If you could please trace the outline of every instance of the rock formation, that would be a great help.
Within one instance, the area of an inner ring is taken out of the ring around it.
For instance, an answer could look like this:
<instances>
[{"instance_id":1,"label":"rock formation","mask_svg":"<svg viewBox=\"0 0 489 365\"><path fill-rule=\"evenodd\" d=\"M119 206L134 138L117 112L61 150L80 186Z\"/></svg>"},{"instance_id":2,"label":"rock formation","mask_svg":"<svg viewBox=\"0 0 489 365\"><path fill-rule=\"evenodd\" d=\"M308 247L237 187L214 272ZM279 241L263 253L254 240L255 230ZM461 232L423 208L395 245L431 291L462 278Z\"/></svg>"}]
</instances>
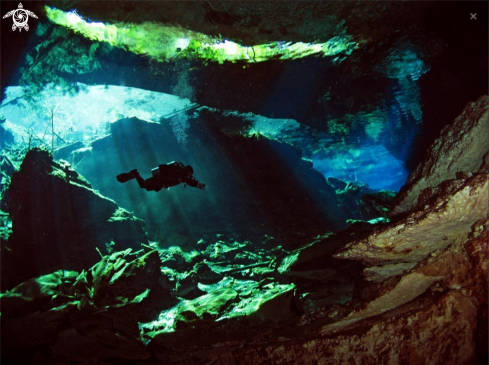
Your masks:
<instances>
[{"instance_id":1,"label":"rock formation","mask_svg":"<svg viewBox=\"0 0 489 365\"><path fill-rule=\"evenodd\" d=\"M476 102L470 103L452 125L446 126L428 151L426 158L409 177L405 185L398 194L395 205L390 214L391 216L412 210L416 203L418 197L433 194L423 190L436 187L445 180L457 178L457 173L474 173L487 172L489 155L489 100L488 96L482 96Z\"/></svg>"},{"instance_id":2,"label":"rock formation","mask_svg":"<svg viewBox=\"0 0 489 365\"><path fill-rule=\"evenodd\" d=\"M19 171L12 174L8 195L7 207L12 223L13 232L8 241L2 243L2 290L9 289L27 279L59 269L79 271L90 267L100 259L99 251L106 252L106 244L114 243L117 250L132 247L138 247L142 243L148 243L144 230L144 222L118 206L115 202L104 197L92 189L91 185L79 174L65 165L53 161L49 152L35 148L27 153Z\"/></svg>"}]
</instances>

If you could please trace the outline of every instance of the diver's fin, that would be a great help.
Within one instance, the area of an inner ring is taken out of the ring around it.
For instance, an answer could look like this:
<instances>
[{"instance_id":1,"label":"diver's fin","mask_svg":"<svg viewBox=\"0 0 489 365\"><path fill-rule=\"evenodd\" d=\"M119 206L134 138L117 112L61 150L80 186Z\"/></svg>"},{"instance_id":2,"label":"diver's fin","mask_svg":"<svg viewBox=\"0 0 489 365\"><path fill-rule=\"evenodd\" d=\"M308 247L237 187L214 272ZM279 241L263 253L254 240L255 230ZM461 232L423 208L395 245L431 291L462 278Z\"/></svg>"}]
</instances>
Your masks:
<instances>
[{"instance_id":1,"label":"diver's fin","mask_svg":"<svg viewBox=\"0 0 489 365\"><path fill-rule=\"evenodd\" d=\"M136 178L137 170L135 169L136 170L131 170L130 172L117 175L117 179L120 183L124 183L132 179Z\"/></svg>"}]
</instances>

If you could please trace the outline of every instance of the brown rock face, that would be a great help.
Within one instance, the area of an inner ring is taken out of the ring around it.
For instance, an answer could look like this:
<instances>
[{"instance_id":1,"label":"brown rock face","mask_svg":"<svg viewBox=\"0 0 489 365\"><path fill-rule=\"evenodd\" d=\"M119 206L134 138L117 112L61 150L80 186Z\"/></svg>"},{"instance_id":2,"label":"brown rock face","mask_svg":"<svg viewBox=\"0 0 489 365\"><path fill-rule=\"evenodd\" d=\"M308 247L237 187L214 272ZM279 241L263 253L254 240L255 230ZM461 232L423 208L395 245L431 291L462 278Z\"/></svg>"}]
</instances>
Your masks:
<instances>
[{"instance_id":1,"label":"brown rock face","mask_svg":"<svg viewBox=\"0 0 489 365\"><path fill-rule=\"evenodd\" d=\"M458 172L474 173L486 171L482 169L487 165L487 155L489 151L489 96L482 96L475 102L468 105L459 117L457 117L452 125L447 126L442 130L441 135L434 143L429 150L426 158L409 177L407 183L399 192L395 206L391 212L391 216L410 211L416 204L417 199L425 188L434 188L444 181L450 179L455 179Z\"/></svg>"},{"instance_id":2,"label":"brown rock face","mask_svg":"<svg viewBox=\"0 0 489 365\"><path fill-rule=\"evenodd\" d=\"M443 187L437 188L438 196L433 197L426 206L424 210L411 213L405 218L393 224L381 231L375 232L366 238L350 243L334 257L338 258L351 259L360 261L371 267L364 272L367 280L382 281L389 277L401 274L405 270L410 268L434 251L445 248L451 244L465 242L473 224L486 216L488 209L488 174L478 174L466 180L456 180L446 182Z\"/></svg>"},{"instance_id":3,"label":"brown rock face","mask_svg":"<svg viewBox=\"0 0 489 365\"><path fill-rule=\"evenodd\" d=\"M285 339L276 342L245 347L233 351L233 358L236 363L243 364L291 363L304 364L455 364L479 364L487 360L487 307L488 231L487 220L482 220L473 225L473 230L462 244L453 244L447 249L438 251L424 260L409 273L392 285L380 286L373 297L341 320L320 328L315 335L307 338Z\"/></svg>"},{"instance_id":4,"label":"brown rock face","mask_svg":"<svg viewBox=\"0 0 489 365\"><path fill-rule=\"evenodd\" d=\"M310 364L391 364L473 364L477 362L474 350L474 331L476 324L477 310L471 300L457 291L450 291L435 298L427 297L411 305L412 311L407 306L402 308L396 313L391 313L352 329L348 332L338 333L334 336L313 339L301 342L244 348L234 352L235 362L241 364L267 364L271 363Z\"/></svg>"}]
</instances>

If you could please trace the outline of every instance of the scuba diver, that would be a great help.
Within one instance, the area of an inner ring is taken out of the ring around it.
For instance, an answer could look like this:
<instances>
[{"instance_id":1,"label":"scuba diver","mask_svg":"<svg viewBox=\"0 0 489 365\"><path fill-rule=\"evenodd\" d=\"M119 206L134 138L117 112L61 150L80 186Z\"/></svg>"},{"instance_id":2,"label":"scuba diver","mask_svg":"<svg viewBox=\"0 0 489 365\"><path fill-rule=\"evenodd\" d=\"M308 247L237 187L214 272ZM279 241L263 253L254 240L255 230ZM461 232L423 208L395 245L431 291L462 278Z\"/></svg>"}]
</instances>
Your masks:
<instances>
[{"instance_id":1,"label":"scuba diver","mask_svg":"<svg viewBox=\"0 0 489 365\"><path fill-rule=\"evenodd\" d=\"M119 182L124 183L132 179L136 179L140 187L145 189L148 191L155 191L157 192L164 188L168 188L184 182L184 187L187 185L201 189L204 189L205 185L197 181L192 175L194 171L190 165L185 166L183 163L174 161L167 164L163 164L151 170L153 176L145 180L141 177L136 169L132 170L129 172L120 174L116 177Z\"/></svg>"}]
</instances>

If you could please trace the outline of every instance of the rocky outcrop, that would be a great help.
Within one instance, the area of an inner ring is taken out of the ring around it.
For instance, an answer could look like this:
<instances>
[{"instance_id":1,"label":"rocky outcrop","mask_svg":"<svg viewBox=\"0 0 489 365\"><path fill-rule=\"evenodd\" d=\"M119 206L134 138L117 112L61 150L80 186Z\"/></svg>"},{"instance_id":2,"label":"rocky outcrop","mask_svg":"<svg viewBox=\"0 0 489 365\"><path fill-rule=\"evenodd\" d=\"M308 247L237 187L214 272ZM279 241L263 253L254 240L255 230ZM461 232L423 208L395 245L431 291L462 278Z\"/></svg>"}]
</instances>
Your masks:
<instances>
[{"instance_id":1,"label":"rocky outcrop","mask_svg":"<svg viewBox=\"0 0 489 365\"><path fill-rule=\"evenodd\" d=\"M106 244L113 241L118 249L137 247L147 242L144 230L144 222L118 206L115 202L104 197L92 189L91 185L80 175L67 165L63 166L53 161L49 152L35 148L27 153L19 171L13 174L8 192L9 200L8 205L13 232L8 241L2 243L2 289L9 289L20 282L44 273L48 273L58 269L62 269L79 271L88 268L100 259L99 251L106 252Z\"/></svg>"},{"instance_id":2,"label":"rocky outcrop","mask_svg":"<svg viewBox=\"0 0 489 365\"><path fill-rule=\"evenodd\" d=\"M405 187L401 189L394 208L391 212L391 217L405 210L410 211L397 218L393 224L377 230L367 237L348 244L334 257L361 261L367 268L363 271L367 280L380 282L412 269L419 262L437 250L442 250L450 246L466 242L473 229L473 224L486 218L489 210L488 183L488 175L484 169L489 149L489 136L488 97L481 97L477 103L471 103L452 125L446 127L430 149L426 160L411 174Z\"/></svg>"},{"instance_id":3,"label":"rocky outcrop","mask_svg":"<svg viewBox=\"0 0 489 365\"><path fill-rule=\"evenodd\" d=\"M129 360L146 359L152 355L137 339L139 333L138 322L150 320L161 311L173 305L175 301L170 294L171 285L160 269L161 261L156 251L134 253L129 249L106 256L89 270L78 273L61 271L35 278L21 284L9 291L0 295L0 302L2 306L2 359L14 363L22 362L32 364L44 363L44 359L35 359L40 354L49 351L53 361L96 361L112 358Z\"/></svg>"},{"instance_id":4,"label":"rocky outcrop","mask_svg":"<svg viewBox=\"0 0 489 365\"><path fill-rule=\"evenodd\" d=\"M426 158L409 177L406 183L397 196L395 205L389 216L394 216L400 213L410 211L416 204L418 197L422 195L424 189L437 187L443 181L457 178L457 172L474 173L487 172L487 162L489 151L489 96L482 96L475 102L468 104L461 115L456 118L453 124L445 127L442 131L440 136L433 144L429 150Z\"/></svg>"},{"instance_id":5,"label":"rocky outcrop","mask_svg":"<svg viewBox=\"0 0 489 365\"><path fill-rule=\"evenodd\" d=\"M354 232L353 226L346 231L319 240L310 246L298 251L284 271L285 275L326 278L332 274L320 269L321 265L330 271L342 266L335 260L352 260L360 262L364 279L356 282L351 302L320 308L303 315L297 324L326 323L318 329L314 340L274 346L261 346L241 352L245 361L260 363L266 357L281 361L308 363L324 357L329 363L350 362L352 353L364 363L418 363L421 357L431 356L431 363L474 364L487 361L487 311L488 219L488 174L479 168L486 163L482 151L473 163L474 173L457 171L451 179L445 178L434 186L418 192L410 211L394 217L393 221L374 225L368 230ZM435 161L428 175L442 179L447 170L446 161ZM459 165L454 170L463 170L463 161L472 161L472 150L467 146L457 156ZM480 113L475 113L465 121L468 126L480 120ZM437 145L438 150L452 153L443 145ZM453 135L454 131L447 128L444 135ZM384 344L389 351L384 352L378 347ZM423 170L419 168L412 176ZM422 166L429 166L426 160Z\"/></svg>"},{"instance_id":6,"label":"rocky outcrop","mask_svg":"<svg viewBox=\"0 0 489 365\"><path fill-rule=\"evenodd\" d=\"M367 280L382 281L389 277L399 275L405 270L410 268L436 250L444 249L450 245L466 241L474 223L485 218L489 209L488 202L488 174L477 174L466 180L458 180L448 181L437 189L438 194L427 201L424 209L411 213L405 218L383 229L379 229L364 239L350 243L334 257L360 261L369 268L364 271Z\"/></svg>"},{"instance_id":7,"label":"rocky outcrop","mask_svg":"<svg viewBox=\"0 0 489 365\"><path fill-rule=\"evenodd\" d=\"M74 151L71 157L79 170L101 193L113 199L145 221L152 239L164 242L177 235L190 237L194 243L207 235L215 236L216 231L245 232L251 236L267 234L283 238L288 237L296 246L327 230L339 230L347 227L346 219L355 218L346 208L333 215L337 210L337 196L320 173L313 169L311 163L303 159L299 150L287 144L261 136L247 137L240 135L229 136L221 131L220 126L226 122L245 122L240 118L231 119L218 111L197 110L192 116L182 115L185 125L164 119L159 123L148 122L135 117L121 119L110 124L110 134L91 143L89 147ZM120 185L114 177L119 174L137 168L143 178L148 178L153 167L174 160L193 166L196 178L207 185L204 191L188 187L176 186L156 193L140 189L135 180Z\"/></svg>"},{"instance_id":8,"label":"rocky outcrop","mask_svg":"<svg viewBox=\"0 0 489 365\"><path fill-rule=\"evenodd\" d=\"M347 331L324 337L319 337L304 341L246 347L233 352L235 363L244 364L290 363L305 364L340 364L354 363L369 364L419 364L423 363L444 364L472 364L476 361L473 333L477 311L470 299L457 292L450 292L445 295L425 298L395 312L379 317L374 321L364 323Z\"/></svg>"}]
</instances>

